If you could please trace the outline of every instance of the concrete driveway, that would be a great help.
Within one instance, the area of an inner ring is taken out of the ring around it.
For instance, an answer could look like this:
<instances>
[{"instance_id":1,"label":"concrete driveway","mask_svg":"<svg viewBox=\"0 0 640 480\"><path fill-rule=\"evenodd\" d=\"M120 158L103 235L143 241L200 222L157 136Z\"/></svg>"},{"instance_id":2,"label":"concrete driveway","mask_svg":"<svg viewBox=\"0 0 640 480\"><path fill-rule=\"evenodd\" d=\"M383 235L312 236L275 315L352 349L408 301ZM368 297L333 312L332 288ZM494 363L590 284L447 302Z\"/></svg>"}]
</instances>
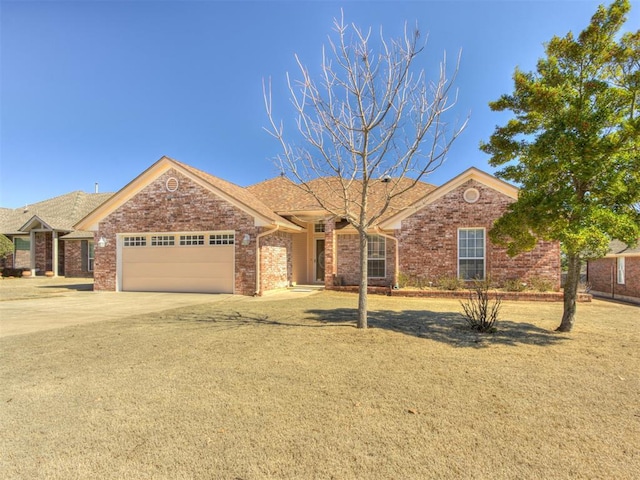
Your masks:
<instances>
[{"instance_id":1,"label":"concrete driveway","mask_svg":"<svg viewBox=\"0 0 640 480\"><path fill-rule=\"evenodd\" d=\"M2 280L0 284L0 337L34 332L149 313L194 305L223 301L238 301L243 297L224 294L203 294L112 292L92 292L92 281L76 279L41 279L24 279Z\"/></svg>"}]
</instances>

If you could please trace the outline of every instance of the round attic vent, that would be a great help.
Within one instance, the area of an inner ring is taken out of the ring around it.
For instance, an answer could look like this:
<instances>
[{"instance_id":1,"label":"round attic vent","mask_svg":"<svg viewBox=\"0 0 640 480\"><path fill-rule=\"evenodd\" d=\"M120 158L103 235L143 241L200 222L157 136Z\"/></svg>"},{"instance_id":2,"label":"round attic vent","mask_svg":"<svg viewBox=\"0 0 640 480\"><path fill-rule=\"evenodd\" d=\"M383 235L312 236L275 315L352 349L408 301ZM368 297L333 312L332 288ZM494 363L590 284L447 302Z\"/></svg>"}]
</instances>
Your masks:
<instances>
[{"instance_id":1,"label":"round attic vent","mask_svg":"<svg viewBox=\"0 0 640 480\"><path fill-rule=\"evenodd\" d=\"M167 191L171 192L175 192L178 188L179 183L177 179L173 177L172 177L168 179L166 183L166 187Z\"/></svg>"},{"instance_id":2,"label":"round attic vent","mask_svg":"<svg viewBox=\"0 0 640 480\"><path fill-rule=\"evenodd\" d=\"M473 188L466 189L463 195L464 200L468 203L474 203L478 201L480 197L480 193L477 189Z\"/></svg>"}]
</instances>

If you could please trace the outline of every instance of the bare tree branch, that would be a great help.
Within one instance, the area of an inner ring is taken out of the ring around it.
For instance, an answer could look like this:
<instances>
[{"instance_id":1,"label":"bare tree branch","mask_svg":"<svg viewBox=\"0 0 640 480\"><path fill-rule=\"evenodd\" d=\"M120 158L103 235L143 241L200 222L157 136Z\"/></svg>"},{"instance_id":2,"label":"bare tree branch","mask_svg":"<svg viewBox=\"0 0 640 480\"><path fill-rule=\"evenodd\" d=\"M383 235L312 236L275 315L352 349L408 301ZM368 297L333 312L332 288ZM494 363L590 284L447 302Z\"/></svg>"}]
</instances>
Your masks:
<instances>
[{"instance_id":1,"label":"bare tree branch","mask_svg":"<svg viewBox=\"0 0 640 480\"><path fill-rule=\"evenodd\" d=\"M427 43L421 43L419 28L410 29L406 23L402 38L386 40L381 27L377 39L370 29L364 30L353 24L346 24L343 15L333 23L335 38L329 37L327 46L322 51L320 82L316 82L300 58L295 56L300 76L294 81L287 73L287 84L296 120L296 135L302 140L294 147L286 141L283 123L274 119L270 82L263 85L265 106L270 125L265 130L281 144L282 152L276 159L280 171L315 200L319 206L333 216L346 219L359 233L361 247L366 249L366 233L393 205L394 200L406 193L442 165L452 144L466 127L468 116L458 125L451 125L448 120L458 99L454 85L460 64L460 53L449 77L445 55L440 63L438 78L428 82L424 69L416 70L415 63ZM361 293L363 283L366 295L366 265L362 265ZM371 201L372 187L381 197ZM384 178L386 188L376 188ZM366 263L366 250L361 258Z\"/></svg>"}]
</instances>

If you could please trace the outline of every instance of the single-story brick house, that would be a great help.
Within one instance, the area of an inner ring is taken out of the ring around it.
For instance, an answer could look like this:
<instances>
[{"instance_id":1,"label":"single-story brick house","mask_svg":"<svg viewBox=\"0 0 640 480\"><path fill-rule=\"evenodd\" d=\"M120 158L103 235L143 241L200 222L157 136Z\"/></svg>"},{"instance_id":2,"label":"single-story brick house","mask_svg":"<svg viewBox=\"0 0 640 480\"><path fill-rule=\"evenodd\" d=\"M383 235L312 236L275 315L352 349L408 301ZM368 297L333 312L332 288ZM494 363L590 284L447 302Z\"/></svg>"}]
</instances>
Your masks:
<instances>
[{"instance_id":1,"label":"single-story brick house","mask_svg":"<svg viewBox=\"0 0 640 480\"><path fill-rule=\"evenodd\" d=\"M76 191L20 208L14 209L0 209L0 232L9 238L14 244L13 253L1 260L0 267L15 270L30 270L33 275L43 275L47 272L54 276L63 275L67 276L88 277L93 276L93 232L76 232L72 226L110 197L113 193L88 193Z\"/></svg>"},{"instance_id":2,"label":"single-story brick house","mask_svg":"<svg viewBox=\"0 0 640 480\"><path fill-rule=\"evenodd\" d=\"M640 238L638 244L633 248L617 240L612 241L609 246L609 253L603 258L587 262L587 279L591 288L590 293L599 296L627 301L640 304Z\"/></svg>"},{"instance_id":3,"label":"single-story brick house","mask_svg":"<svg viewBox=\"0 0 640 480\"><path fill-rule=\"evenodd\" d=\"M167 157L162 158L76 224L75 230L93 232L95 246L95 290L219 292L253 295L295 284L356 284L358 277L358 247L356 231L341 218L337 218L322 210L314 199L285 177L278 177L244 188ZM434 280L442 276L487 277L500 281L519 279L543 278L560 288L560 250L557 242L542 242L532 251L514 258L507 257L505 249L492 244L486 234L493 223L517 197L516 188L482 171L472 168L439 187L420 182L395 202L386 216L380 218L370 233L368 271L371 285L394 285L399 273ZM371 193L371 201L376 202L376 188L387 188L379 181Z\"/></svg>"}]
</instances>

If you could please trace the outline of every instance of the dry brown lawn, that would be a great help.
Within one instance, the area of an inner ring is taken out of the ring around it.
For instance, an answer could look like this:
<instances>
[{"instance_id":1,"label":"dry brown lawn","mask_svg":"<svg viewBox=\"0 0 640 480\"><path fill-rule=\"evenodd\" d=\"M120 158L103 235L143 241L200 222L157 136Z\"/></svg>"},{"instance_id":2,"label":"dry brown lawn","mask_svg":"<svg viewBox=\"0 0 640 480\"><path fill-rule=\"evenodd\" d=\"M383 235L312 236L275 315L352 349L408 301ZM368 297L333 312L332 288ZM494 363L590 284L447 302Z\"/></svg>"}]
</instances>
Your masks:
<instances>
[{"instance_id":1,"label":"dry brown lawn","mask_svg":"<svg viewBox=\"0 0 640 480\"><path fill-rule=\"evenodd\" d=\"M640 307L600 301L580 305L574 333L553 333L561 314L561 304L505 303L498 333L483 335L465 330L458 301L370 297L370 331L354 329L356 296L326 292L280 301L277 296L220 303L1 339L0 395L1 465L3 479L354 479L497 478L530 479L599 478L638 479L640 471Z\"/></svg>"}]
</instances>

